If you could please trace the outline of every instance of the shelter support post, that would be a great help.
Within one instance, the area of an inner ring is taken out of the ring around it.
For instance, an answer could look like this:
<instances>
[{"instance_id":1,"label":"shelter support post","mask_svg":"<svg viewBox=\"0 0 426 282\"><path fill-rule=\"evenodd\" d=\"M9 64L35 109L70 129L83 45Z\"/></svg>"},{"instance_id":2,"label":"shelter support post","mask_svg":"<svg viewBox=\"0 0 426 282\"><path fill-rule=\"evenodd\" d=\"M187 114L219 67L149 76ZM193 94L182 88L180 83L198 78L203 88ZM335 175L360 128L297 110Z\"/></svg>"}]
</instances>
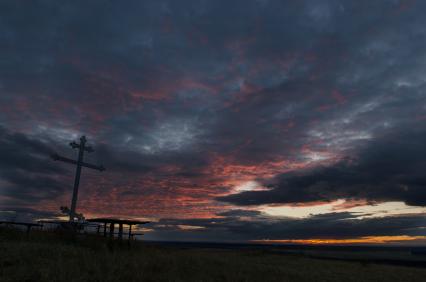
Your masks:
<instances>
[{"instance_id":1,"label":"shelter support post","mask_svg":"<svg viewBox=\"0 0 426 282\"><path fill-rule=\"evenodd\" d=\"M114 237L114 223L110 223L109 235L110 237Z\"/></svg>"},{"instance_id":2,"label":"shelter support post","mask_svg":"<svg viewBox=\"0 0 426 282\"><path fill-rule=\"evenodd\" d=\"M123 234L123 223L119 223L119 232L118 236L120 240L122 240Z\"/></svg>"},{"instance_id":3,"label":"shelter support post","mask_svg":"<svg viewBox=\"0 0 426 282\"><path fill-rule=\"evenodd\" d=\"M130 240L132 235L131 233L132 231L132 226L130 223L129 225L128 240Z\"/></svg>"}]
</instances>

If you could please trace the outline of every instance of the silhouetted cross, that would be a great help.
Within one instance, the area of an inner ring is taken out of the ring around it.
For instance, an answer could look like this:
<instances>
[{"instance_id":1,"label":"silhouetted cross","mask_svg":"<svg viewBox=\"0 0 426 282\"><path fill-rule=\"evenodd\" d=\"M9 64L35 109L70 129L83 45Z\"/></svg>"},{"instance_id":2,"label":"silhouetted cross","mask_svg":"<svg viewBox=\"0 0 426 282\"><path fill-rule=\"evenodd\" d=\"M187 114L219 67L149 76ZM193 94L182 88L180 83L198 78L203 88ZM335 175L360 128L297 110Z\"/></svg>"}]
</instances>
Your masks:
<instances>
[{"instance_id":1,"label":"silhouetted cross","mask_svg":"<svg viewBox=\"0 0 426 282\"><path fill-rule=\"evenodd\" d=\"M86 146L86 137L82 136L80 139L80 145L74 141L69 144L73 149L79 149L78 160L76 161L59 155L55 153L51 157L55 160L57 160L76 165L76 172L73 191L71 207L69 218L70 221L74 221L76 213L76 208L78 192L79 182L80 182L81 168L85 167L93 169L100 171L104 171L106 169L102 166L98 166L83 162L84 151L90 153L95 151L89 146Z\"/></svg>"}]
</instances>

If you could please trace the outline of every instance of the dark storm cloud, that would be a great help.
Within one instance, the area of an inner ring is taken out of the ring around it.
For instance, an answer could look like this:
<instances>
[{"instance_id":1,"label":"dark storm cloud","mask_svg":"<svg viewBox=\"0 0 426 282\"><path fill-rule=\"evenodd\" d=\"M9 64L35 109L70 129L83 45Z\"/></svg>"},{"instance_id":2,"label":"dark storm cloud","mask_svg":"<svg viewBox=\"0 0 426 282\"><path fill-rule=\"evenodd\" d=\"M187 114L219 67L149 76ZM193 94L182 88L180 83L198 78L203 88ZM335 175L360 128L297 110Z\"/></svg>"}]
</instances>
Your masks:
<instances>
[{"instance_id":1,"label":"dark storm cloud","mask_svg":"<svg viewBox=\"0 0 426 282\"><path fill-rule=\"evenodd\" d=\"M426 168L426 150L424 145L426 141L426 131L410 131L397 134L389 134L368 143L357 155L326 167L320 167L303 171L285 173L278 176L273 180L268 180L264 183L272 190L264 191L249 191L218 198L222 200L239 205L252 205L282 203L295 203L321 201L331 201L342 198L349 199L365 199L372 202L403 201L408 205L419 206L426 206L426 178L424 172Z\"/></svg>"},{"instance_id":2,"label":"dark storm cloud","mask_svg":"<svg viewBox=\"0 0 426 282\"><path fill-rule=\"evenodd\" d=\"M51 126L63 126L85 131L96 129L101 121L102 127L95 135L103 141L117 143L126 146L145 144L156 147L164 139L173 139L170 135L156 138L156 127L166 129L186 122L195 135L193 144L186 139L168 143L169 147L182 149L181 143L191 143L191 149L196 148L203 151L235 154L235 158L248 163L263 161L283 156L290 158L304 144L306 131L312 128L312 121L323 121L338 118L370 102L370 98L393 89L384 82L410 73L407 69L419 71L422 66L406 59L408 55L424 46L420 17L409 17L421 9L421 3L400 14L398 10L403 2L366 3L362 1L355 3L332 1L319 2L243 1L129 1L125 6L112 2L76 2L63 4L41 1L27 4L11 1L4 4L3 34L8 38L5 50L3 90L2 99L24 106L16 97L25 97L32 102L25 114ZM350 128L358 132L370 117L351 120ZM402 117L422 98L417 95L406 106L398 108ZM341 105L334 100L332 92L337 91L336 98L354 100ZM396 112L394 108L381 112L379 119ZM388 94L383 100L395 99L400 106L398 97ZM195 90L184 89L194 82L198 82ZM410 37L416 37L416 44L406 44ZM415 92L412 86L403 91ZM391 48L388 44L397 44L398 48ZM320 112L321 107L331 111ZM10 114L3 119L13 119ZM402 29L410 31L401 34ZM135 100L134 95L141 95Z\"/></svg>"},{"instance_id":3,"label":"dark storm cloud","mask_svg":"<svg viewBox=\"0 0 426 282\"><path fill-rule=\"evenodd\" d=\"M20 200L32 202L50 198L57 196L63 192L63 184L58 176L66 171L53 163L50 159L50 154L54 151L50 144L36 139L30 138L22 134L12 133L6 129L0 127L0 178L2 181L1 196L6 196Z\"/></svg>"},{"instance_id":4,"label":"dark storm cloud","mask_svg":"<svg viewBox=\"0 0 426 282\"><path fill-rule=\"evenodd\" d=\"M156 230L150 236L168 240L188 238L194 240L217 241L237 241L271 239L269 240L292 239L335 238L354 238L368 236L381 236L385 235L390 236L404 235L421 236L425 234L423 230L425 223L423 216L417 215L396 216L376 218L367 218L361 219L355 214L345 212L320 215L316 215L308 218L297 219L293 218L276 218L263 215L253 216L250 220L238 219L232 216L228 217L209 219L190 219L186 220L164 219L150 226ZM183 229L182 226L199 227L191 229Z\"/></svg>"},{"instance_id":5,"label":"dark storm cloud","mask_svg":"<svg viewBox=\"0 0 426 282\"><path fill-rule=\"evenodd\" d=\"M34 221L38 220L42 218L46 219L47 218L55 218L58 214L56 213L45 211L36 210L31 208L13 208L15 209L11 210L6 209L0 210L0 218L7 221L28 222Z\"/></svg>"},{"instance_id":6,"label":"dark storm cloud","mask_svg":"<svg viewBox=\"0 0 426 282\"><path fill-rule=\"evenodd\" d=\"M261 213L260 211L252 210L242 210L239 209L235 210L231 210L223 212L217 214L218 216L229 217L241 217L243 216L252 217L260 215Z\"/></svg>"}]
</instances>

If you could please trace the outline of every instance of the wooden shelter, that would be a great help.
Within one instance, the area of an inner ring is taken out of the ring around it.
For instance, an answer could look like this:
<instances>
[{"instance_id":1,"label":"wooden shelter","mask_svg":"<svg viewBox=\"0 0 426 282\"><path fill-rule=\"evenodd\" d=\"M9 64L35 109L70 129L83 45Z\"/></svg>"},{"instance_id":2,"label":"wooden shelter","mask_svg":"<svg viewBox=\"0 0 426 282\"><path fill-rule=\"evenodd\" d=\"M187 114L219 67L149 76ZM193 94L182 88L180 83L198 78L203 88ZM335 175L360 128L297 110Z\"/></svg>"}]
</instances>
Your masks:
<instances>
[{"instance_id":1,"label":"wooden shelter","mask_svg":"<svg viewBox=\"0 0 426 282\"><path fill-rule=\"evenodd\" d=\"M147 221L129 220L124 219L104 218L94 218L92 219L87 219L86 221L94 223L102 223L103 225L103 233L104 237L107 237L107 232L108 226L109 224L109 237L114 237L115 232L114 234L115 225L118 224L118 237L120 240L123 239L123 225L127 225L129 226L128 235L128 240L132 239L132 236L135 235L132 231L132 226L135 225L141 225L149 223L151 223ZM98 228L98 233L100 232Z\"/></svg>"}]
</instances>

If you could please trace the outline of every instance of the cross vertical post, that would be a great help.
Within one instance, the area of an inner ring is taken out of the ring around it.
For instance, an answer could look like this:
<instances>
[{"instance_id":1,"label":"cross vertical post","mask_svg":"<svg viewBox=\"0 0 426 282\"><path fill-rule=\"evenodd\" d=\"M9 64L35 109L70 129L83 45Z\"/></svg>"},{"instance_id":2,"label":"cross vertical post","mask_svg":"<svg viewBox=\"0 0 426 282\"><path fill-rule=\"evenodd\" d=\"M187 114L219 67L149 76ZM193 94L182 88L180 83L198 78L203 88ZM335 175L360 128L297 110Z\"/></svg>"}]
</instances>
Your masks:
<instances>
[{"instance_id":1,"label":"cross vertical post","mask_svg":"<svg viewBox=\"0 0 426 282\"><path fill-rule=\"evenodd\" d=\"M67 158L61 156L57 154L53 154L51 157L55 160L57 160L76 165L76 172L75 177L72 197L71 208L69 214L69 220L70 222L74 221L77 216L76 210L78 195L78 191L80 180L82 166L100 171L104 171L106 169L102 166L97 166L92 164L86 163L83 160L84 154L84 150L90 153L95 151L89 146L86 146L87 139L84 135L80 139L80 144L73 141L69 145L74 149L78 148L79 149L77 161Z\"/></svg>"},{"instance_id":2,"label":"cross vertical post","mask_svg":"<svg viewBox=\"0 0 426 282\"><path fill-rule=\"evenodd\" d=\"M75 213L77 201L79 184L80 180L82 164L84 152L84 149L86 141L85 135L80 138L80 146L78 146L79 151L77 164L75 178L73 190L72 201L71 206L70 217L70 221L75 217Z\"/></svg>"}]
</instances>

